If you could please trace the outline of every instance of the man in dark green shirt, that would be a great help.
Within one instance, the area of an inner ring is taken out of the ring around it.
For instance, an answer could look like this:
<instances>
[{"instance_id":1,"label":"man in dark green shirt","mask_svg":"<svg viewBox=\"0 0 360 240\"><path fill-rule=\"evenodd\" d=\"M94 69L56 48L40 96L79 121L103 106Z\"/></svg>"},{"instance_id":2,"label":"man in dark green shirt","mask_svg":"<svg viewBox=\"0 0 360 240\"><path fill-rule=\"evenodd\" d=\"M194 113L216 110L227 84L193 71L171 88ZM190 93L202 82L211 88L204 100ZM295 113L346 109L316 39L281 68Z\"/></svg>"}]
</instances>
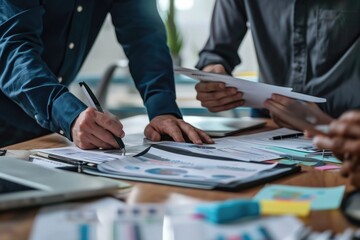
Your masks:
<instances>
[{"instance_id":1,"label":"man in dark green shirt","mask_svg":"<svg viewBox=\"0 0 360 240\"><path fill-rule=\"evenodd\" d=\"M259 66L259 81L280 86L292 87L294 91L326 98L328 103L318 105L324 112L334 118L340 116L345 110L360 109L360 98L358 92L360 88L360 0L300 0L294 1L282 0L274 1L252 0L218 0L215 4L211 25L211 31L209 39L200 54L200 59L196 67L205 71L228 74L241 62L237 51L248 29L251 29ZM202 82L196 85L197 97L210 111L217 112L231 109L242 105L247 97L233 88L227 88L221 83L208 83Z\"/></svg>"},{"instance_id":2,"label":"man in dark green shirt","mask_svg":"<svg viewBox=\"0 0 360 240\"><path fill-rule=\"evenodd\" d=\"M113 117L88 107L68 91L67 86L74 80L91 48L107 15L111 15L117 38L129 60L129 67L136 86L142 97L151 121L145 130L145 136L154 141L159 141L162 135L169 135L176 141L183 141L187 136L193 143L213 142L206 134L184 122L176 100L171 57L167 48L165 29L157 11L156 0L26 0L1 0L0 13L0 146L18 142L51 132L57 132L74 141L76 145L82 148L117 148L118 144L112 135L123 137L124 133L121 123Z\"/></svg>"}]
</instances>

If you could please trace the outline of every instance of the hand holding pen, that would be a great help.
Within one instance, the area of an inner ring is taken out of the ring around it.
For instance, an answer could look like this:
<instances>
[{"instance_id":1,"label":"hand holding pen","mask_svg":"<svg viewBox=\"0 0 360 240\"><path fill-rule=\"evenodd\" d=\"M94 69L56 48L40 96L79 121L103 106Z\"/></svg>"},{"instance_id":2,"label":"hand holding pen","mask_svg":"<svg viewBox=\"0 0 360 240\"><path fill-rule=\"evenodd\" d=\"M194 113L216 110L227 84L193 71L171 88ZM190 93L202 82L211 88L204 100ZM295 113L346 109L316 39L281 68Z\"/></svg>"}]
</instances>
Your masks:
<instances>
[{"instance_id":1,"label":"hand holding pen","mask_svg":"<svg viewBox=\"0 0 360 240\"><path fill-rule=\"evenodd\" d=\"M121 149L122 153L125 154L125 147L123 142L121 139L125 134L123 130L123 127L116 117L108 113L104 113L99 103L94 95L86 84L83 82L80 84L84 93L88 100L91 107L82 112L74 122L71 130L74 143L79 147L83 149L89 149L100 148L107 149L114 148Z\"/></svg>"}]
</instances>

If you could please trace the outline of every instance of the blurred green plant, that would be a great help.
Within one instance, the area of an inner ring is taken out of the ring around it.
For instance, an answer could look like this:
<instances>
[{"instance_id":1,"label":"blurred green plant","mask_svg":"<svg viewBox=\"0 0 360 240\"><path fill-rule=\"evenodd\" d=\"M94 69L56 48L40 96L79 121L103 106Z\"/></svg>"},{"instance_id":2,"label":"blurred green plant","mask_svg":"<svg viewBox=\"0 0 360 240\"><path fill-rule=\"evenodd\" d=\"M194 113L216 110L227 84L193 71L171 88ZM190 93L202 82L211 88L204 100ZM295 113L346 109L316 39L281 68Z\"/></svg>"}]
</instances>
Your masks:
<instances>
[{"instance_id":1,"label":"blurred green plant","mask_svg":"<svg viewBox=\"0 0 360 240\"><path fill-rule=\"evenodd\" d=\"M175 9L175 0L169 0L169 9L167 13L167 17L165 22L167 34L167 41L170 51L171 54L173 58L178 58L180 57L180 53L183 45L183 41L180 33L176 24L175 19L176 10Z\"/></svg>"}]
</instances>

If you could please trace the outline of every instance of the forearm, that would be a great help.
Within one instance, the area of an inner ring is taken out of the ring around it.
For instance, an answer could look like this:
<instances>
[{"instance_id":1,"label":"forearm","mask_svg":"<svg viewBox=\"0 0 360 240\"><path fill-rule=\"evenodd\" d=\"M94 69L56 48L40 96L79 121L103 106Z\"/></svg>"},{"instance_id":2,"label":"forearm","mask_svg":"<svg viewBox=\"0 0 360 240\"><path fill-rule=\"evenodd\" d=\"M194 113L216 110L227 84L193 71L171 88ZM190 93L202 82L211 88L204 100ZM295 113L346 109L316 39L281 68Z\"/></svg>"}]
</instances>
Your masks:
<instances>
[{"instance_id":1,"label":"forearm","mask_svg":"<svg viewBox=\"0 0 360 240\"><path fill-rule=\"evenodd\" d=\"M129 66L131 74L147 108L150 120L159 115L170 114L182 117L175 101L176 99L173 69L171 57L166 42L166 34L164 25L158 14L155 0L136 0L125 3L119 3L115 4L111 12L117 35L119 41L122 45L129 60ZM124 12L125 6L126 4L126 12Z\"/></svg>"},{"instance_id":2,"label":"forearm","mask_svg":"<svg viewBox=\"0 0 360 240\"><path fill-rule=\"evenodd\" d=\"M71 139L70 128L72 122L76 117L86 106L69 92L67 88L59 83L56 77L51 71L43 60L41 56L43 49L41 37L42 29L42 17L44 10L41 6L37 6L32 0L33 5L29 6L22 6L23 9L18 5L11 11L7 9L0 10L3 16L4 21L0 23L0 69L4 69L0 72L0 87L5 96L22 108L30 117L34 118L39 125L54 132L61 132ZM12 6L9 2L8 6Z\"/></svg>"}]
</instances>

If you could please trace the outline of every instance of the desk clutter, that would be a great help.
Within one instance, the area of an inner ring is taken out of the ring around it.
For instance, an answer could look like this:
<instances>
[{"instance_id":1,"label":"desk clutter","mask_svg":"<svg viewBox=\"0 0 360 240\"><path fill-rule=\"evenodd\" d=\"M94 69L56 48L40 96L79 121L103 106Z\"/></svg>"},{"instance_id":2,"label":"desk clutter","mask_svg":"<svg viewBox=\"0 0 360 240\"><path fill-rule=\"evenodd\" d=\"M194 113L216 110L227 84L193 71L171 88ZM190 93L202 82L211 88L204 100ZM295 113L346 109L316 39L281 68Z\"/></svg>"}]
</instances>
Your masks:
<instances>
[{"instance_id":1,"label":"desk clutter","mask_svg":"<svg viewBox=\"0 0 360 240\"><path fill-rule=\"evenodd\" d=\"M359 231L348 229L343 233L333 235L330 231L321 232L310 231L299 219L291 215L284 215L260 217L258 206L254 205L255 201L241 199L222 202L185 205L144 204L126 205L118 200L111 198L106 198L88 203L72 203L55 206L46 207L41 210L36 217L30 239L35 240L56 239L79 240L206 240L243 240L300 239L318 240L329 239L360 239ZM225 209L229 207L244 213L236 216Z\"/></svg>"},{"instance_id":2,"label":"desk clutter","mask_svg":"<svg viewBox=\"0 0 360 240\"><path fill-rule=\"evenodd\" d=\"M31 240L53 239L88 240L98 239L141 240L197 240L308 239L355 239L360 233L349 229L337 235L330 232L315 232L305 226L302 220L310 216L312 211L338 209L346 187L342 186L330 188L314 188L267 184L251 199L232 199L220 202L208 202L185 205L167 204L145 204L127 205L117 199L109 198L85 204L73 203L43 208L36 217L31 234ZM295 131L287 129L276 130L249 135L215 139L215 145L198 145L186 143L166 142L157 143L144 141L141 153L128 151L126 157L115 150L82 150L75 147L71 147L34 150L30 158L31 162L45 167L76 171L99 176L211 190L237 191L301 171L299 164L315 167L322 171L332 169L337 169L339 161L329 153L315 148L310 140ZM333 165L324 165L329 162Z\"/></svg>"},{"instance_id":3,"label":"desk clutter","mask_svg":"<svg viewBox=\"0 0 360 240\"><path fill-rule=\"evenodd\" d=\"M89 174L122 179L156 183L194 188L236 191L274 180L301 171L299 164L318 167L322 170L337 169L333 167L325 167L325 162L338 163L340 162L330 154L315 148L311 140L303 137L301 133L293 130L284 128L255 134L215 139L215 144L207 145L199 145L187 143L165 142L146 142L148 147L143 151L123 156L118 150L84 150L74 147L43 149L34 150L34 154L29 157L32 162L46 166L52 165L46 160L61 162L61 168L70 169L69 164L75 166L75 169ZM275 162L268 162L275 159Z\"/></svg>"}]
</instances>

